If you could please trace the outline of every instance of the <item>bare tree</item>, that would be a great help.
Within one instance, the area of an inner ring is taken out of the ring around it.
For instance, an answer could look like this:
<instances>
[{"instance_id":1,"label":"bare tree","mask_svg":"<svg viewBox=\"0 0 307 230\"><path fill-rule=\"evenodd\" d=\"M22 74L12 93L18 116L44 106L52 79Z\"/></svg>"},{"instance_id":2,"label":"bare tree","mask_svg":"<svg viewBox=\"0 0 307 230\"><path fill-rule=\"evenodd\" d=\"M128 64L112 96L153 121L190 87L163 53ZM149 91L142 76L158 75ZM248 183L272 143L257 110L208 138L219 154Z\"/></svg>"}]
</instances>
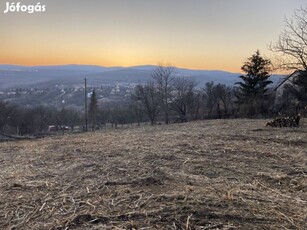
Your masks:
<instances>
[{"instance_id":1,"label":"bare tree","mask_svg":"<svg viewBox=\"0 0 307 230\"><path fill-rule=\"evenodd\" d=\"M192 99L189 103L188 106L188 110L190 114L192 120L197 120L201 118L200 115L200 111L203 101L203 96L201 91L199 90L194 90L193 93Z\"/></svg>"},{"instance_id":2,"label":"bare tree","mask_svg":"<svg viewBox=\"0 0 307 230\"><path fill-rule=\"evenodd\" d=\"M136 101L134 102L130 105L130 109L133 111L134 115L136 121L138 126L140 126L140 124L143 120L143 115L144 113L142 109L142 105L140 101Z\"/></svg>"},{"instance_id":3,"label":"bare tree","mask_svg":"<svg viewBox=\"0 0 307 230\"><path fill-rule=\"evenodd\" d=\"M133 121L132 111L127 107L123 105L116 105L116 106L108 110L109 118L110 124L111 122L112 127L118 128L118 125L121 125L122 129L125 124L131 124Z\"/></svg>"},{"instance_id":4,"label":"bare tree","mask_svg":"<svg viewBox=\"0 0 307 230\"><path fill-rule=\"evenodd\" d=\"M215 85L213 82L209 82L205 84L205 88L203 88L204 94L205 105L206 105L208 111L208 115L206 115L210 118L214 117L221 118L226 118L230 115L234 113L234 91L232 87L227 86L224 84L219 84Z\"/></svg>"},{"instance_id":5,"label":"bare tree","mask_svg":"<svg viewBox=\"0 0 307 230\"><path fill-rule=\"evenodd\" d=\"M111 124L112 128L118 129L117 128L117 127L119 123L119 113L118 108L116 105L115 107L107 109L106 112L108 115L108 120Z\"/></svg>"},{"instance_id":6,"label":"bare tree","mask_svg":"<svg viewBox=\"0 0 307 230\"><path fill-rule=\"evenodd\" d=\"M58 125L63 128L62 129L66 127L64 126L69 126L72 132L74 128L74 127L81 123L82 121L81 117L78 111L72 108L63 108L62 110L58 112L57 116L59 124L58 122Z\"/></svg>"},{"instance_id":7,"label":"bare tree","mask_svg":"<svg viewBox=\"0 0 307 230\"><path fill-rule=\"evenodd\" d=\"M175 78L173 82L173 91L174 99L172 102L172 108L178 115L181 122L185 122L188 121L187 117L188 109L192 107L188 106L193 103L194 97L194 89L196 85L196 83L193 79L183 78Z\"/></svg>"},{"instance_id":8,"label":"bare tree","mask_svg":"<svg viewBox=\"0 0 307 230\"><path fill-rule=\"evenodd\" d=\"M289 69L298 69L307 70L307 5L295 11L293 16L291 19L285 18L285 24L284 28L279 37L278 41L275 43L271 43L269 47L270 50L277 53L282 55L280 62L280 68Z\"/></svg>"},{"instance_id":9,"label":"bare tree","mask_svg":"<svg viewBox=\"0 0 307 230\"><path fill-rule=\"evenodd\" d=\"M168 124L169 122L169 106L171 99L172 83L174 79L174 73L175 69L174 66L170 65L166 65L160 64L153 72L152 77L154 81L155 86L157 89L159 97L163 110L165 114L165 123Z\"/></svg>"},{"instance_id":10,"label":"bare tree","mask_svg":"<svg viewBox=\"0 0 307 230\"><path fill-rule=\"evenodd\" d=\"M285 88L284 95L282 99L283 102L281 106L285 110L291 110L288 106L288 96L290 95L302 105L302 108L307 105L307 5L295 11L291 19L286 18L284 30L280 33L279 40L275 43L270 45L270 49L275 52L282 55L281 66L285 69L290 69L295 70L293 73L294 78L290 78L290 84Z\"/></svg>"},{"instance_id":11,"label":"bare tree","mask_svg":"<svg viewBox=\"0 0 307 230\"><path fill-rule=\"evenodd\" d=\"M149 83L145 85L138 85L135 89L133 96L132 96L134 100L138 101L142 104L144 113L147 115L151 122L151 125L154 125L158 114L159 114L160 110L159 104L160 104L157 91L153 83Z\"/></svg>"},{"instance_id":12,"label":"bare tree","mask_svg":"<svg viewBox=\"0 0 307 230\"><path fill-rule=\"evenodd\" d=\"M217 103L222 105L224 113L224 117L228 117L230 115L230 111L234 112L233 111L233 100L234 96L232 87L227 86L223 84L217 84L215 87L214 92L215 96L217 99Z\"/></svg>"},{"instance_id":13,"label":"bare tree","mask_svg":"<svg viewBox=\"0 0 307 230\"><path fill-rule=\"evenodd\" d=\"M12 134L12 128L16 133L21 135L28 134L38 133L47 130L48 125L55 124L57 115L57 114L61 113L55 109L51 107L44 106L40 106L32 108L15 107L10 116L9 117L7 124L11 125L9 126ZM1 108L0 111L1 114Z\"/></svg>"},{"instance_id":14,"label":"bare tree","mask_svg":"<svg viewBox=\"0 0 307 230\"><path fill-rule=\"evenodd\" d=\"M11 105L7 102L4 102L0 101L0 131L2 131L4 126L6 125L10 117L11 116L13 115L15 108L15 106Z\"/></svg>"},{"instance_id":15,"label":"bare tree","mask_svg":"<svg viewBox=\"0 0 307 230\"><path fill-rule=\"evenodd\" d=\"M204 97L207 109L208 109L208 113L207 116L210 117L212 117L211 116L213 109L217 102L217 98L215 96L215 86L213 81L206 83L204 88L203 89L204 93Z\"/></svg>"}]
</instances>

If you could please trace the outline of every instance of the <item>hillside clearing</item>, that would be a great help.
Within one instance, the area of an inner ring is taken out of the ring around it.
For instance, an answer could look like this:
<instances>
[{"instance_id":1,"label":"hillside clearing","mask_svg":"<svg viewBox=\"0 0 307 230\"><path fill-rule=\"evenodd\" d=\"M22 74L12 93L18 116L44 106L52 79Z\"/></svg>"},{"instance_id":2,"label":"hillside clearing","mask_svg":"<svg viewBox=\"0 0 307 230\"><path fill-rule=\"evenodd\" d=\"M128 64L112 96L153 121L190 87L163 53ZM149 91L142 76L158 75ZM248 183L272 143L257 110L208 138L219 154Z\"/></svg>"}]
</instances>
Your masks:
<instances>
[{"instance_id":1,"label":"hillside clearing","mask_svg":"<svg viewBox=\"0 0 307 230\"><path fill-rule=\"evenodd\" d=\"M207 121L151 127L147 126L135 128L83 134L59 136L36 140L0 143L0 229L196 229L306 229L307 213L307 124L300 128L265 128L265 120L211 120Z\"/></svg>"}]
</instances>

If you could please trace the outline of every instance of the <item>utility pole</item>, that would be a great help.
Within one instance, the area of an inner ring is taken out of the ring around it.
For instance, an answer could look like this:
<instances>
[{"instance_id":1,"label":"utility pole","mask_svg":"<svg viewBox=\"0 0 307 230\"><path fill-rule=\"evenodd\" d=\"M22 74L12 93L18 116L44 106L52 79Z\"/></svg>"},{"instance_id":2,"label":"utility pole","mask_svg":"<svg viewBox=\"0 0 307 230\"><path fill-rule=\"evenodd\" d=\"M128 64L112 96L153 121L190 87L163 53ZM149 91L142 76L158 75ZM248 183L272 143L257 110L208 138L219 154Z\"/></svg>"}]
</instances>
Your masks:
<instances>
[{"instance_id":1,"label":"utility pole","mask_svg":"<svg viewBox=\"0 0 307 230\"><path fill-rule=\"evenodd\" d=\"M88 130L88 115L87 100L87 80L85 77L85 132L89 131Z\"/></svg>"}]
</instances>

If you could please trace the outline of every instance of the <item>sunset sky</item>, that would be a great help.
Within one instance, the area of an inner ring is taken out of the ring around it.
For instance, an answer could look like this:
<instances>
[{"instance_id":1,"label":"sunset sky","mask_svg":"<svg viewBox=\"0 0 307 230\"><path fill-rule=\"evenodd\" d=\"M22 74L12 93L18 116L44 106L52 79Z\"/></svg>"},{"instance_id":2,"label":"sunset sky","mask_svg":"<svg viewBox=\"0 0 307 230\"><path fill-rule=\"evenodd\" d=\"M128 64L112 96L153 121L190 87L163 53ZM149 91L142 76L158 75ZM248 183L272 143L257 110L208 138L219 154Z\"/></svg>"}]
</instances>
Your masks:
<instances>
[{"instance_id":1,"label":"sunset sky","mask_svg":"<svg viewBox=\"0 0 307 230\"><path fill-rule=\"evenodd\" d=\"M0 64L37 65L72 64L84 64L108 66L127 66L149 64L156 64L160 62L168 62L176 66L194 69L220 70L239 72L244 60L258 50L270 59L273 55L267 48L270 43L276 41L283 27L285 16L291 17L294 10L306 4L306 0L45 0L37 1L29 0L19 1L23 4L35 4L39 2L47 7L45 12L31 14L12 12L5 15L6 2L18 2L0 0Z\"/></svg>"}]
</instances>

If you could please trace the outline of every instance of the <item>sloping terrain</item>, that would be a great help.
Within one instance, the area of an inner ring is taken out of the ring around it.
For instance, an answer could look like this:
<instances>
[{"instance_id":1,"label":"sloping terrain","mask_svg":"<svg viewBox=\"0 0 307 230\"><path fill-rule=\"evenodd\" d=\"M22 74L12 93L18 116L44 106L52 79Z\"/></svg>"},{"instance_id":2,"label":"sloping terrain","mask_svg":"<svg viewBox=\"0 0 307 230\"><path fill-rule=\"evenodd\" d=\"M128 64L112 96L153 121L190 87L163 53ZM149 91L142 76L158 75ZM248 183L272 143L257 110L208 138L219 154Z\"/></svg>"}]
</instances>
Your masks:
<instances>
[{"instance_id":1,"label":"sloping terrain","mask_svg":"<svg viewBox=\"0 0 307 230\"><path fill-rule=\"evenodd\" d=\"M156 66L150 66L112 67L77 65L49 66L31 66L33 67L2 65L0 63L0 89L15 88L52 88L56 85L63 85L66 87L71 87L75 86L82 87L84 83L84 78L88 78L88 84L94 86L99 86L107 84L113 85L118 83L125 84L136 84L145 83L149 81ZM190 77L197 82L199 87L203 87L208 82L213 81L216 83L226 84L228 86L233 86L235 82L241 81L238 77L241 73L234 73L216 70L195 70L191 69L175 68L174 71L175 76L186 77ZM275 84L285 77L282 75L274 75L270 78Z\"/></svg>"},{"instance_id":2,"label":"sloping terrain","mask_svg":"<svg viewBox=\"0 0 307 230\"><path fill-rule=\"evenodd\" d=\"M82 134L59 136L36 140L0 143L0 229L226 229L306 229L307 217L307 124L300 128L265 128L265 120L213 120L208 121L152 127L148 126Z\"/></svg>"}]
</instances>

